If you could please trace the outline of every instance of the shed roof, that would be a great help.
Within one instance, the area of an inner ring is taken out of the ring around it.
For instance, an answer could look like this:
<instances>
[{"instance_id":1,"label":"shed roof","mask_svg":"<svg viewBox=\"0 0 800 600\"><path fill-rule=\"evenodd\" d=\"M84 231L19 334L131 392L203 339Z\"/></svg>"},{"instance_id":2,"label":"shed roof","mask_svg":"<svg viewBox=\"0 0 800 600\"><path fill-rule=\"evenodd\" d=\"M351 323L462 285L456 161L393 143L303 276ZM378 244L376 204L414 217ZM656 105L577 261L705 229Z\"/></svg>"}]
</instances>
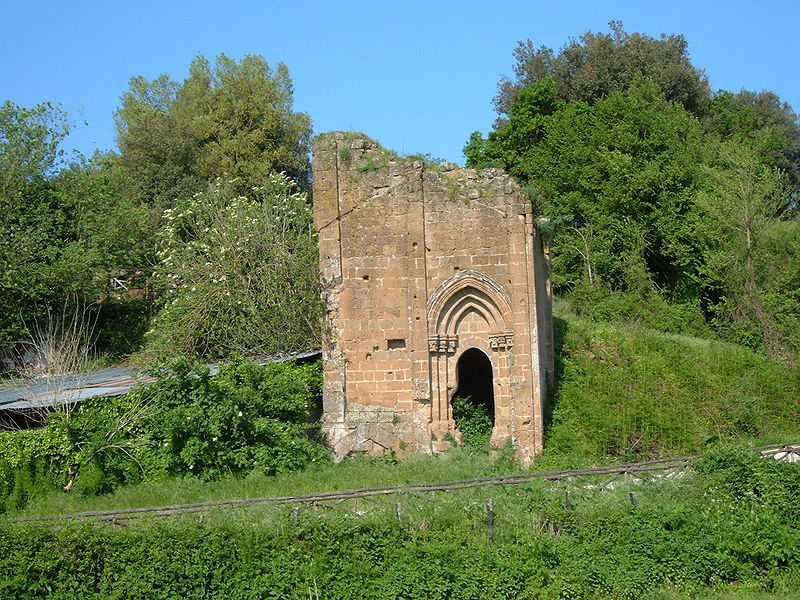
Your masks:
<instances>
[{"instance_id":1,"label":"shed roof","mask_svg":"<svg viewBox=\"0 0 800 600\"><path fill-rule=\"evenodd\" d=\"M144 375L138 367L113 367L92 372L71 374L28 380L14 380L0 384L0 411L18 411L47 409L66 404L72 404L90 398L100 396L117 396L125 394L138 382L152 382L153 379ZM301 360L314 358L321 355L321 351L315 349L302 352L253 360L260 365L272 362L281 362L297 359ZM220 364L209 364L209 368L212 376L220 370Z\"/></svg>"}]
</instances>

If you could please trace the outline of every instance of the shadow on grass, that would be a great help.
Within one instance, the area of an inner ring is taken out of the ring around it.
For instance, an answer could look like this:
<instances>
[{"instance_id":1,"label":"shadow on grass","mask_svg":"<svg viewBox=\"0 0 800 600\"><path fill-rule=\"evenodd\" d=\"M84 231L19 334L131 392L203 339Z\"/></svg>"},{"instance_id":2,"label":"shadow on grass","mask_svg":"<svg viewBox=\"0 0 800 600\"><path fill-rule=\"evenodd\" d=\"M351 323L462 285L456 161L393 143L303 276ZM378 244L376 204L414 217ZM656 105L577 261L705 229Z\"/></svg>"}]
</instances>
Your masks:
<instances>
[{"instance_id":1,"label":"shadow on grass","mask_svg":"<svg viewBox=\"0 0 800 600\"><path fill-rule=\"evenodd\" d=\"M564 359L565 358L563 349L565 337L568 330L568 324L566 320L555 315L553 317L553 326L554 338L553 342L554 354L554 369L553 384L549 387L544 408L544 431L546 437L552 423L553 414L557 404L563 375Z\"/></svg>"}]
</instances>

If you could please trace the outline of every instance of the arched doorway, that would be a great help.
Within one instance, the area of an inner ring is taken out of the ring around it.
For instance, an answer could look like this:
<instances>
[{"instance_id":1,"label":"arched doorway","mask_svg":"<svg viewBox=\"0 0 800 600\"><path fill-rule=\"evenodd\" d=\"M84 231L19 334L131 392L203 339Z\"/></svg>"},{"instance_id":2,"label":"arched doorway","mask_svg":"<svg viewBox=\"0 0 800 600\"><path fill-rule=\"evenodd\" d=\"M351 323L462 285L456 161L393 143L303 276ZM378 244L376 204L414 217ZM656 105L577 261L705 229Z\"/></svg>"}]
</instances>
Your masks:
<instances>
[{"instance_id":1,"label":"arched doorway","mask_svg":"<svg viewBox=\"0 0 800 600\"><path fill-rule=\"evenodd\" d=\"M457 387L452 397L453 417L461 434L465 446L485 447L491 435L495 420L493 373L491 361L485 353L476 348L470 348L461 355L457 364Z\"/></svg>"}]
</instances>

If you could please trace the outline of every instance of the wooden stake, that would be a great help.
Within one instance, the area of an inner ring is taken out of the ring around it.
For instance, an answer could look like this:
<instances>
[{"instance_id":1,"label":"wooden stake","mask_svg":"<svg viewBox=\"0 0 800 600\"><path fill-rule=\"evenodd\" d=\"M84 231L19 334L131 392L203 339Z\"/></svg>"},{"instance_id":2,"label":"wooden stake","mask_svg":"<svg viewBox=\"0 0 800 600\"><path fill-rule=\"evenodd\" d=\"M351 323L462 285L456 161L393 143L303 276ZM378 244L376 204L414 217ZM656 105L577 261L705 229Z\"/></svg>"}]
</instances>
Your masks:
<instances>
[{"instance_id":1,"label":"wooden stake","mask_svg":"<svg viewBox=\"0 0 800 600\"><path fill-rule=\"evenodd\" d=\"M490 497L486 502L487 519L488 541L490 545L493 544L494 538L494 518L493 501Z\"/></svg>"}]
</instances>

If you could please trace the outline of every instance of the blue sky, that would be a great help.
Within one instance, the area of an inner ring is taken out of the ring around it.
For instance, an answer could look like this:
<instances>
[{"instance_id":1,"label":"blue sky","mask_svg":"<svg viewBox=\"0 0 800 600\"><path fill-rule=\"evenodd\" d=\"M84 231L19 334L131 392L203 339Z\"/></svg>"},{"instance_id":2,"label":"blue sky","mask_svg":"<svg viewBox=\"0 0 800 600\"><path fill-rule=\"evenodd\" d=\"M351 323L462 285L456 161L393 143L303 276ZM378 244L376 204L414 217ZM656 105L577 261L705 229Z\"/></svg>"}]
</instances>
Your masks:
<instances>
[{"instance_id":1,"label":"blue sky","mask_svg":"<svg viewBox=\"0 0 800 600\"><path fill-rule=\"evenodd\" d=\"M151 79L165 72L177 81L187 76L189 63L199 53L211 59L221 52L237 59L248 53L263 55L269 63L286 62L294 81L296 110L310 113L317 133L337 129L363 131L393 150L409 153L423 152L462 164L462 148L472 130L488 131L495 116L490 103L501 75L511 75L515 43L528 38L556 49L588 30L607 32L610 19L623 19L626 30L650 34L681 33L687 38L692 61L709 75L713 89L771 89L800 111L799 45L800 3L795 0L760 2L732 0L636 0L510 1L341 1L173 0L125 2L85 0L57 1L5 0L0 8L3 33L0 37L0 97L28 107L45 100L61 103L77 126L64 146L90 155L94 149L115 149L113 114L131 76L141 75Z\"/></svg>"}]
</instances>

